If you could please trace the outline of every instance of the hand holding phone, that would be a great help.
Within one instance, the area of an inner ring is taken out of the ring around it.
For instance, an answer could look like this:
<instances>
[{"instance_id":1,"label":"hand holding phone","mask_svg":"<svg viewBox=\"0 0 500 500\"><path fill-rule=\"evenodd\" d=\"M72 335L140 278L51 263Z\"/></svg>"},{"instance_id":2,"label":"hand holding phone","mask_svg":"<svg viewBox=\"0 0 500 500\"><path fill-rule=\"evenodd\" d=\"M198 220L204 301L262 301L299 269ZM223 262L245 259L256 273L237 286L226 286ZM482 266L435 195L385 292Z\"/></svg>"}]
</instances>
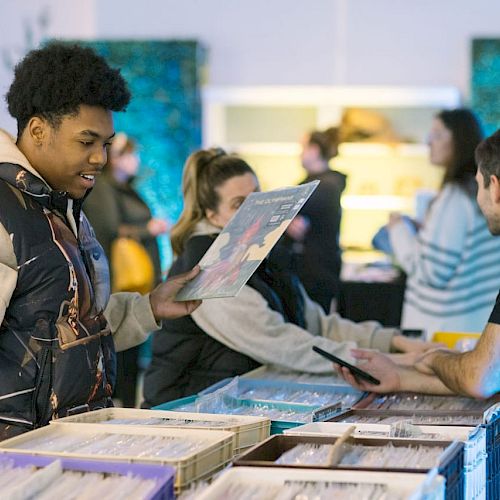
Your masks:
<instances>
[{"instance_id":1,"label":"hand holding phone","mask_svg":"<svg viewBox=\"0 0 500 500\"><path fill-rule=\"evenodd\" d=\"M313 346L312 349L319 354L333 362L341 366L348 368L354 376L358 378L363 379L368 382L375 385L380 385L380 381L368 373L358 367L353 365L342 359L316 346Z\"/></svg>"}]
</instances>

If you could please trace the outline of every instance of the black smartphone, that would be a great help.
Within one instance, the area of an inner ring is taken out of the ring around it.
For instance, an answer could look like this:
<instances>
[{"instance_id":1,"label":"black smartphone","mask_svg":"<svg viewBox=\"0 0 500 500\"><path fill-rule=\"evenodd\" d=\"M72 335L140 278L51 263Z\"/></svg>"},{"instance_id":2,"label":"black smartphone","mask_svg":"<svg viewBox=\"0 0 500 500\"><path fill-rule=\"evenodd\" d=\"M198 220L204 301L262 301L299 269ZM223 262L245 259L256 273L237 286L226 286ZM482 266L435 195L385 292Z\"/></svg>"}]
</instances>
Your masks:
<instances>
[{"instance_id":1,"label":"black smartphone","mask_svg":"<svg viewBox=\"0 0 500 500\"><path fill-rule=\"evenodd\" d=\"M406 336L407 337L420 339L425 340L424 335L424 330L420 329L402 329L401 331L402 335Z\"/></svg>"},{"instance_id":2,"label":"black smartphone","mask_svg":"<svg viewBox=\"0 0 500 500\"><path fill-rule=\"evenodd\" d=\"M333 362L341 366L348 368L352 373L355 377L363 379L375 385L380 385L380 381L368 373L359 368L332 354L316 346L313 346L312 349L319 354Z\"/></svg>"}]
</instances>

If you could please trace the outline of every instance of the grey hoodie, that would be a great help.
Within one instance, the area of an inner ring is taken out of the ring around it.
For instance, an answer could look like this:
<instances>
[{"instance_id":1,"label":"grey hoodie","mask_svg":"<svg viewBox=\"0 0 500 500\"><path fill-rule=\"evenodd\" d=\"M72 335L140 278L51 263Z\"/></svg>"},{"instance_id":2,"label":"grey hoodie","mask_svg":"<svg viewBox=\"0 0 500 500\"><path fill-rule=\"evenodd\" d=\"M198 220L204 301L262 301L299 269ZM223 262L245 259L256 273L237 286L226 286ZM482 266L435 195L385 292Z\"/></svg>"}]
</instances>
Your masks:
<instances>
[{"instance_id":1,"label":"grey hoodie","mask_svg":"<svg viewBox=\"0 0 500 500\"><path fill-rule=\"evenodd\" d=\"M282 315L270 308L264 297L257 290L245 285L236 298L207 299L191 315L196 324L206 333L229 348L242 353L263 364L271 364L288 369L314 373L332 373L332 363L312 351L312 346L316 345L344 359L351 359L350 349L357 347L377 349L389 353L393 335L399 333L396 329L382 328L379 323L372 321L357 323L341 318L338 314L325 314L320 306L309 298L304 290L306 330L286 321ZM221 230L203 220L197 226L193 235L217 233Z\"/></svg>"}]
</instances>

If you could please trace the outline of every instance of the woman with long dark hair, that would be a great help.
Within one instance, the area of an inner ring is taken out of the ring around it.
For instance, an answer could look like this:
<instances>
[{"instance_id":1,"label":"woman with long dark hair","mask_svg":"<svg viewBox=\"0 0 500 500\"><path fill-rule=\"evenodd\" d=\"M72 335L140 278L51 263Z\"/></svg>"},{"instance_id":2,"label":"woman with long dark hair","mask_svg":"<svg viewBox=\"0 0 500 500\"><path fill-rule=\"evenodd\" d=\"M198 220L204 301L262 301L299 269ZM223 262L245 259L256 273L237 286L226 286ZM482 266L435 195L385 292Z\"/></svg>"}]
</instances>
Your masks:
<instances>
[{"instance_id":1,"label":"woman with long dark hair","mask_svg":"<svg viewBox=\"0 0 500 500\"><path fill-rule=\"evenodd\" d=\"M468 109L445 110L436 115L429 136L430 162L445 169L441 189L429 208L422 226L417 235L413 234L398 216L392 216L389 226L390 240L396 259L408 275L402 321L403 328L425 328L429 335L437 331L481 331L487 319L500 284L500 240L492 237L488 230L486 222L476 202L477 185L474 178L477 170L474 153L476 147L482 139L481 127L475 115Z\"/></svg>"}]
</instances>

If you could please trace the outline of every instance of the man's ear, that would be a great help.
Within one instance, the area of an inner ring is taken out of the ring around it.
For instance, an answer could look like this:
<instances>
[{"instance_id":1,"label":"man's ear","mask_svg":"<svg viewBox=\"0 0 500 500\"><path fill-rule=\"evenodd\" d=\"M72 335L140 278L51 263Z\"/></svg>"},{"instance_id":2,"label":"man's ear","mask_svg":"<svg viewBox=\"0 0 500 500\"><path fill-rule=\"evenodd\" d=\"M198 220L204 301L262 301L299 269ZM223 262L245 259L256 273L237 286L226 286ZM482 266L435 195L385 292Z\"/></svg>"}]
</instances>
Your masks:
<instances>
[{"instance_id":1,"label":"man's ear","mask_svg":"<svg viewBox=\"0 0 500 500\"><path fill-rule=\"evenodd\" d=\"M495 175L490 175L490 184L489 188L491 200L496 204L500 204L500 179Z\"/></svg>"},{"instance_id":2,"label":"man's ear","mask_svg":"<svg viewBox=\"0 0 500 500\"><path fill-rule=\"evenodd\" d=\"M26 127L25 132L29 137L35 146L41 146L48 140L49 132L49 125L47 121L37 116L33 116L29 121Z\"/></svg>"}]
</instances>

